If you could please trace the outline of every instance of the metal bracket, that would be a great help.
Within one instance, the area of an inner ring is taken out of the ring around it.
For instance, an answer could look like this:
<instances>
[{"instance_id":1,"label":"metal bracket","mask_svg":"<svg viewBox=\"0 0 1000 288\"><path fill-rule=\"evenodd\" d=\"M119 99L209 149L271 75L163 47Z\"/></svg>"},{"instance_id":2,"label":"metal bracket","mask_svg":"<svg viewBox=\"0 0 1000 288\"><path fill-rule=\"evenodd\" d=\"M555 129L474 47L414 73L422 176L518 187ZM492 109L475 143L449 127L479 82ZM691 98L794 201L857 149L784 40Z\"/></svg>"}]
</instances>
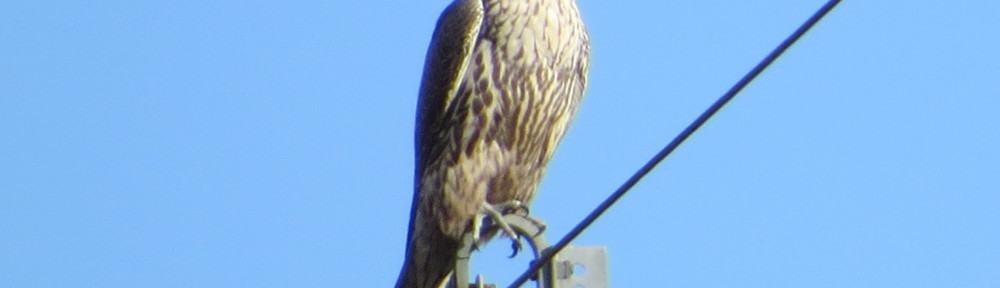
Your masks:
<instances>
[{"instance_id":1,"label":"metal bracket","mask_svg":"<svg viewBox=\"0 0 1000 288\"><path fill-rule=\"evenodd\" d=\"M556 285L550 287L569 287L604 288L609 286L608 278L607 251L606 247L578 247L568 246L561 251L554 260L557 264L554 273Z\"/></svg>"},{"instance_id":2,"label":"metal bracket","mask_svg":"<svg viewBox=\"0 0 1000 288\"><path fill-rule=\"evenodd\" d=\"M607 251L605 247L570 247L563 248L562 252L532 277L538 288L578 287L595 288L608 288L607 265ZM503 216L504 220L511 228L529 244L536 260L542 255L551 251L543 235L545 227L543 221L518 213L511 213ZM469 283L464 287L481 288L495 288L497 285L484 283L481 274L477 277L475 283L470 283L469 271L471 255L475 248L472 233L466 233L462 245L456 256L455 270L452 275L450 283ZM461 285L449 285L446 287L461 287Z\"/></svg>"}]
</instances>

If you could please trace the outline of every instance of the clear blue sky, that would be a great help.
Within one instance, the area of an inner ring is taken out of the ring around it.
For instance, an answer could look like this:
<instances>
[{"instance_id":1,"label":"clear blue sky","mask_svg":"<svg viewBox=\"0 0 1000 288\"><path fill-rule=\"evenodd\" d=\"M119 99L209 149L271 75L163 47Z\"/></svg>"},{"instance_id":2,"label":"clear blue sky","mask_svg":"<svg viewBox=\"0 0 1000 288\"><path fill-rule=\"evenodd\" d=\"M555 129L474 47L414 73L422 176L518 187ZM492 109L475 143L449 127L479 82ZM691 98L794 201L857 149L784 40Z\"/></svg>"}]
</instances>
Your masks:
<instances>
[{"instance_id":1,"label":"clear blue sky","mask_svg":"<svg viewBox=\"0 0 1000 288\"><path fill-rule=\"evenodd\" d=\"M38 1L0 2L0 287L389 287L394 283L401 261L412 189L412 135L417 90L426 47L437 16L449 1ZM613 287L1000 287L1000 22L998 1L847 1L573 244L609 247ZM591 84L582 109L551 165L531 212L549 224L548 238L558 239L824 2L820 1L579 1L593 41ZM503 259L508 244L496 242L478 256L475 270L504 286L526 266L525 259Z\"/></svg>"}]
</instances>

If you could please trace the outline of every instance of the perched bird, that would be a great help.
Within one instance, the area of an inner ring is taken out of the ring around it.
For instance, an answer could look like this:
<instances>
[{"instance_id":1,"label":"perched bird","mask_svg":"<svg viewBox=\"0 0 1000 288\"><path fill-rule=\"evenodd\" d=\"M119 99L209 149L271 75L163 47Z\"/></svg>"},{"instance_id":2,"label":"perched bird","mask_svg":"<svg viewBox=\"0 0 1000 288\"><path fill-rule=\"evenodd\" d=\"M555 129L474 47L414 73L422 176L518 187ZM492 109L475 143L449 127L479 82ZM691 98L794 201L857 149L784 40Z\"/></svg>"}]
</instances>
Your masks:
<instances>
[{"instance_id":1,"label":"perched bird","mask_svg":"<svg viewBox=\"0 0 1000 288\"><path fill-rule=\"evenodd\" d=\"M498 215L494 205L524 206L530 203L554 150L564 135L579 105L586 86L590 52L589 39L575 0L456 0L444 10L437 23L426 59L417 112L415 188L411 210L405 262L395 287L442 287L446 285L464 233L484 234L477 226L485 215ZM502 219L490 219L494 224Z\"/></svg>"}]
</instances>

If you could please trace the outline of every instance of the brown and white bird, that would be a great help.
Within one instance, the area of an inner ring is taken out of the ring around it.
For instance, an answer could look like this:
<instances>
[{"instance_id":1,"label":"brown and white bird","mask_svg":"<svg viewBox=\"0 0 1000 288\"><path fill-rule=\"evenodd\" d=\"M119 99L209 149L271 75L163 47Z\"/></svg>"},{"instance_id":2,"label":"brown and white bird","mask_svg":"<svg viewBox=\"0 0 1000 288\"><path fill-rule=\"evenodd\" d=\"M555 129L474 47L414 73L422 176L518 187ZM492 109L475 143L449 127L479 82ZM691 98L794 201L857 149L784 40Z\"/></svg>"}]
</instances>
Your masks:
<instances>
[{"instance_id":1,"label":"brown and white bird","mask_svg":"<svg viewBox=\"0 0 1000 288\"><path fill-rule=\"evenodd\" d=\"M575 0L454 0L440 16L427 55L417 111L415 189L411 211L405 261L395 287L458 287L466 283L447 283L463 235L470 232L480 234L474 227L484 215L497 215L493 205L510 204L527 205L533 198L546 166L577 110L586 86L590 52L589 39Z\"/></svg>"}]
</instances>

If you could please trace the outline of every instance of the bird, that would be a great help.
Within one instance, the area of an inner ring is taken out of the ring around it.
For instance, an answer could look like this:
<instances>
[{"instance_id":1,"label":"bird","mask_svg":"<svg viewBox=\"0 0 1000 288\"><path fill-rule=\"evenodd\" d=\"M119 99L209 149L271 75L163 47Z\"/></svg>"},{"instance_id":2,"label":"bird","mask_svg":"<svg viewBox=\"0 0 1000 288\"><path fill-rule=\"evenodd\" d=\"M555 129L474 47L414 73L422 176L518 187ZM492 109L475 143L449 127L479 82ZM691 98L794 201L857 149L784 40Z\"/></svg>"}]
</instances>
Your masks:
<instances>
[{"instance_id":1,"label":"bird","mask_svg":"<svg viewBox=\"0 0 1000 288\"><path fill-rule=\"evenodd\" d=\"M547 165L577 112L586 88L590 62L590 39L575 0L453 0L439 16L425 60L416 113L414 190L410 214L404 263L396 283L396 288L459 287L465 283L448 283L463 236L470 232L477 237L490 234L479 229L483 218L502 224L497 207L527 207L534 197Z\"/></svg>"}]
</instances>

